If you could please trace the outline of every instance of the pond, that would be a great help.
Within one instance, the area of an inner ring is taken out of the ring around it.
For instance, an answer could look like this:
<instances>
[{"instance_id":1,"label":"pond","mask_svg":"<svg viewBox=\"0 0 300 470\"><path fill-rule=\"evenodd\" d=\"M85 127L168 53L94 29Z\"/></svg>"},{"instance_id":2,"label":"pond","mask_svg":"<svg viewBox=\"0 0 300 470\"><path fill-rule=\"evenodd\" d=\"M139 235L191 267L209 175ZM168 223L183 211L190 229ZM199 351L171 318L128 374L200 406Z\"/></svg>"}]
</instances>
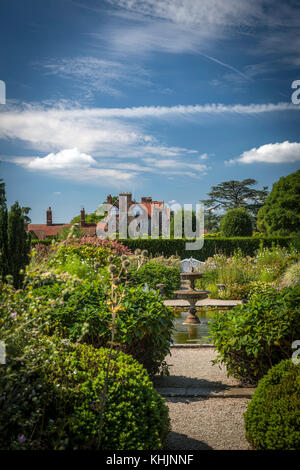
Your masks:
<instances>
[{"instance_id":1,"label":"pond","mask_svg":"<svg viewBox=\"0 0 300 470\"><path fill-rule=\"evenodd\" d=\"M194 343L207 344L211 342L210 334L209 329L209 322L213 320L214 311L212 310L200 308L201 309L197 309L197 316L199 317L200 323L195 325L183 325L184 320L188 314L188 311L182 311L182 307L181 309L175 309L175 317L172 337L175 344L192 344Z\"/></svg>"}]
</instances>

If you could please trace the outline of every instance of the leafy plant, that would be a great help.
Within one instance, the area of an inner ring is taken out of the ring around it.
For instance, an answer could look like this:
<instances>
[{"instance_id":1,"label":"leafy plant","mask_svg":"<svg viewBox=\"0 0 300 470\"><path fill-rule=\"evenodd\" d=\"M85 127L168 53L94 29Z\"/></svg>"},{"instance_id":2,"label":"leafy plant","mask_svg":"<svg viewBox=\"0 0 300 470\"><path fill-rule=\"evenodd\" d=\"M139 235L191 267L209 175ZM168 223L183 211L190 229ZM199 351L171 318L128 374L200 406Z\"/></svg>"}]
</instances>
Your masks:
<instances>
[{"instance_id":1,"label":"leafy plant","mask_svg":"<svg viewBox=\"0 0 300 470\"><path fill-rule=\"evenodd\" d=\"M251 216L247 213L245 209L241 208L234 209L229 209L226 213L222 218L220 222L220 230L222 235L226 237L251 236L253 232Z\"/></svg>"},{"instance_id":2,"label":"leafy plant","mask_svg":"<svg viewBox=\"0 0 300 470\"><path fill-rule=\"evenodd\" d=\"M179 288L180 284L180 277L179 275L180 271L179 267L169 267L159 264L156 262L148 262L142 266L138 270L130 271L130 279L133 285L137 286L142 284L143 285L147 284L151 290L152 289L157 290L157 284L162 283L165 285L164 292L164 296L169 299L174 297L174 291Z\"/></svg>"},{"instance_id":3,"label":"leafy plant","mask_svg":"<svg viewBox=\"0 0 300 470\"><path fill-rule=\"evenodd\" d=\"M300 230L300 170L299 170L285 177L281 177L273 186L271 191L265 202L265 205L258 211L258 226L259 230L268 234L277 235L287 235L295 233Z\"/></svg>"},{"instance_id":4,"label":"leafy plant","mask_svg":"<svg viewBox=\"0 0 300 470\"><path fill-rule=\"evenodd\" d=\"M32 296L30 303L22 291L16 291L12 286L0 284L0 336L6 345L6 364L0 366L0 449L89 449L120 450L152 450L161 448L169 427L168 411L163 399L156 393L145 370L132 357L111 349L96 349L89 345L72 344L69 340L42 335L48 308L41 300ZM33 292L30 288L28 295Z\"/></svg>"},{"instance_id":5,"label":"leafy plant","mask_svg":"<svg viewBox=\"0 0 300 470\"><path fill-rule=\"evenodd\" d=\"M43 331L49 335L58 334L62 337L67 337L73 341L91 344L96 347L106 346L111 339L110 329L111 325L111 313L109 307L110 291L102 280L83 280L78 283L71 278L64 283L55 281L47 285L41 284L39 280L36 285L28 284L27 289L26 302L30 304L37 301L40 307L44 306L43 317L45 324ZM171 337L173 314L170 308L165 307L162 300L156 292L144 292L141 287L125 287L119 283L118 291L122 297L122 302L116 321L116 330L115 341L121 344L121 349L125 352L131 354L145 366L150 374L157 372L163 360L168 353Z\"/></svg>"},{"instance_id":6,"label":"leafy plant","mask_svg":"<svg viewBox=\"0 0 300 470\"><path fill-rule=\"evenodd\" d=\"M1 412L0 417L0 449L48 449L52 450L75 449L132 450L152 450L161 449L169 429L168 410L163 400L154 389L145 370L130 356L120 353L110 358L110 366L108 380L108 399L103 416L103 400L105 385L105 370L108 360L109 351L105 349L95 349L91 346L60 343L56 340L41 338L35 342L30 341L30 349L26 347L21 364L16 357L10 359L5 367L1 366L0 377Z\"/></svg>"},{"instance_id":7,"label":"leafy plant","mask_svg":"<svg viewBox=\"0 0 300 470\"><path fill-rule=\"evenodd\" d=\"M270 369L266 375L261 379L244 416L246 435L247 438L254 448L265 450L300 450L300 364L296 365L290 360L284 360Z\"/></svg>"},{"instance_id":8,"label":"leafy plant","mask_svg":"<svg viewBox=\"0 0 300 470\"><path fill-rule=\"evenodd\" d=\"M295 263L289 266L284 274L283 278L282 283L285 286L293 286L300 285L300 262Z\"/></svg>"},{"instance_id":9,"label":"leafy plant","mask_svg":"<svg viewBox=\"0 0 300 470\"><path fill-rule=\"evenodd\" d=\"M279 292L269 288L264 293L253 295L248 304L239 305L229 311L216 313L210 326L210 330L213 342L218 352L218 359L214 362L221 362L225 364L229 374L247 383L256 384L261 377L274 365L283 359L291 357L292 353L291 345L294 339L300 337L300 286L284 289Z\"/></svg>"}]
</instances>

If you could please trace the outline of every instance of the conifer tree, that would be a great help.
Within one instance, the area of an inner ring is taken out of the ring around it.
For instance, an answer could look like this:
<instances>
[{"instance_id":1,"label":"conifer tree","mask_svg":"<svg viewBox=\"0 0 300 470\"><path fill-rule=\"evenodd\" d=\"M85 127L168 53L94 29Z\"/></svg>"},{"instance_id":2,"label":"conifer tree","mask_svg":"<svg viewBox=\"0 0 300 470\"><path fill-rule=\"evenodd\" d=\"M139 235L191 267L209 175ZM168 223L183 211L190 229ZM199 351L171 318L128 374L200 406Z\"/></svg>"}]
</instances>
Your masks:
<instances>
[{"instance_id":1,"label":"conifer tree","mask_svg":"<svg viewBox=\"0 0 300 470\"><path fill-rule=\"evenodd\" d=\"M5 190L5 184L1 178L0 180L0 279L4 279L8 272L8 244L7 225L7 221L8 217L7 210Z\"/></svg>"},{"instance_id":2,"label":"conifer tree","mask_svg":"<svg viewBox=\"0 0 300 470\"><path fill-rule=\"evenodd\" d=\"M24 270L29 261L30 243L30 236L27 234L26 229L23 211L17 202L11 206L11 209L8 215L8 227L7 231L8 237L8 273L13 276L13 283L16 288L20 288L24 275Z\"/></svg>"}]
</instances>

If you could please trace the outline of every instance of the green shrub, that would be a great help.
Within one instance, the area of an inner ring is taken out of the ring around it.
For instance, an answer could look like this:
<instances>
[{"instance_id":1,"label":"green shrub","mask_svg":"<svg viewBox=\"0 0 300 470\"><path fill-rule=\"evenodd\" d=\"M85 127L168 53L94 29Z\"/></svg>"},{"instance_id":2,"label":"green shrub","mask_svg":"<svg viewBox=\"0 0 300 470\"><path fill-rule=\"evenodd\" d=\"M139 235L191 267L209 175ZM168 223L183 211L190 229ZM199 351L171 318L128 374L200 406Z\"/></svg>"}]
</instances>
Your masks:
<instances>
[{"instance_id":1,"label":"green shrub","mask_svg":"<svg viewBox=\"0 0 300 470\"><path fill-rule=\"evenodd\" d=\"M298 262L288 267L283 277L283 285L288 286L293 286L300 285L300 262Z\"/></svg>"},{"instance_id":2,"label":"green shrub","mask_svg":"<svg viewBox=\"0 0 300 470\"><path fill-rule=\"evenodd\" d=\"M73 341L82 341L97 347L106 346L110 338L111 314L108 303L109 293L102 281L92 281L84 280L78 283L71 280L64 284L56 282L49 285L39 285L35 287L28 285L27 290L27 302L32 303L38 302L37 310L43 305L47 307L43 314L45 322L43 329L46 334L58 334ZM173 314L172 310L164 306L163 302L156 292L144 292L141 287L124 287L120 285L120 292L123 296L121 307L117 316L115 341L120 343L123 351L134 356L138 361L142 363L150 374L156 373L159 369L169 351L173 322Z\"/></svg>"},{"instance_id":3,"label":"green shrub","mask_svg":"<svg viewBox=\"0 0 300 470\"><path fill-rule=\"evenodd\" d=\"M259 230L269 234L280 235L286 235L295 233L300 230L300 170L297 171L289 175L282 177L276 182L274 184L264 204L260 209L257 215L257 223Z\"/></svg>"},{"instance_id":4,"label":"green shrub","mask_svg":"<svg viewBox=\"0 0 300 470\"><path fill-rule=\"evenodd\" d=\"M193 257L204 262L207 258L213 257L216 253L222 253L227 256L231 256L240 247L244 256L254 256L255 252L259 249L261 242L265 248L271 248L273 244L283 247L288 247L294 239L290 236L262 237L238 237L230 238L205 235L204 240L204 247L200 250L185 250L185 244L187 240L183 239L127 239L121 240L122 244L130 249L133 253L137 248L148 251L149 255L154 256L161 255L168 257L177 254L181 259ZM43 240L32 240L32 245L41 244L49 245L53 242L50 238ZM103 241L108 243L108 240Z\"/></svg>"},{"instance_id":5,"label":"green shrub","mask_svg":"<svg viewBox=\"0 0 300 470\"><path fill-rule=\"evenodd\" d=\"M132 271L130 278L134 286L147 283L150 289L157 289L157 284L161 283L165 284L164 295L165 297L170 299L174 297L174 290L178 289L180 285L180 269L176 267L170 267L164 266L155 262L148 262L142 266L137 270Z\"/></svg>"},{"instance_id":6,"label":"green shrub","mask_svg":"<svg viewBox=\"0 0 300 470\"><path fill-rule=\"evenodd\" d=\"M290 360L284 360L270 369L266 375L261 379L244 416L246 437L253 447L257 449L268 450L300 450L300 364L296 365Z\"/></svg>"},{"instance_id":7,"label":"green shrub","mask_svg":"<svg viewBox=\"0 0 300 470\"><path fill-rule=\"evenodd\" d=\"M300 338L300 286L284 289L279 292L274 289L268 288L264 293L253 295L249 303L240 305L229 311L216 313L210 327L213 342L218 352L218 357L217 361L222 362L226 365L229 374L245 382L256 384L259 379L264 376L268 369L282 360L291 357L292 353L291 344L295 338Z\"/></svg>"},{"instance_id":8,"label":"green shrub","mask_svg":"<svg viewBox=\"0 0 300 470\"><path fill-rule=\"evenodd\" d=\"M235 237L252 236L253 231L252 224L251 216L242 208L232 209L227 211L225 215L222 218L220 222L220 227L221 235L227 237Z\"/></svg>"},{"instance_id":9,"label":"green shrub","mask_svg":"<svg viewBox=\"0 0 300 470\"><path fill-rule=\"evenodd\" d=\"M83 345L64 344L52 339L40 337L34 341L30 340L21 352L22 358L9 354L7 364L0 367L0 449L58 450L69 449L136 450L152 450L161 449L169 428L168 410L163 400L154 389L149 377L143 367L131 357L122 353L114 354L111 360L106 392L105 381L109 353L107 349L95 349L91 346ZM103 412L103 396L107 397L106 405Z\"/></svg>"},{"instance_id":10,"label":"green shrub","mask_svg":"<svg viewBox=\"0 0 300 470\"><path fill-rule=\"evenodd\" d=\"M207 258L212 257L217 253L221 253L226 256L231 256L240 248L242 252L243 256L254 256L261 244L266 248L270 248L274 245L288 247L292 239L291 237L266 237L262 238L254 237L237 237L233 238L219 237L212 238L208 237L204 237L204 246L199 250L186 250L185 245L187 240L183 239L130 239L122 240L122 243L128 247L133 252L138 248L142 250L147 250L150 256L162 255L168 257L177 254L182 259L192 257L204 262Z\"/></svg>"}]
</instances>

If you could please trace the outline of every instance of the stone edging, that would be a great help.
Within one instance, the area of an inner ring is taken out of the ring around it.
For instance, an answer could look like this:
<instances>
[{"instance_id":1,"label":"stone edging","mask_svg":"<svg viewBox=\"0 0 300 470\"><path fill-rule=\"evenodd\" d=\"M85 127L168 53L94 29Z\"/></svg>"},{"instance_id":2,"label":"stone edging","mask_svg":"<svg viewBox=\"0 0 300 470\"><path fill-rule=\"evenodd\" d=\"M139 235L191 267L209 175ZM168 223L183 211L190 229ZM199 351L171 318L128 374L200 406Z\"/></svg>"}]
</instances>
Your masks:
<instances>
[{"instance_id":1,"label":"stone edging","mask_svg":"<svg viewBox=\"0 0 300 470\"><path fill-rule=\"evenodd\" d=\"M166 397L178 398L183 397L198 398L196 397L203 398L251 398L256 388L230 387L224 390L212 391L204 387L202 388L197 388L163 387L156 387L156 390L161 396Z\"/></svg>"},{"instance_id":2,"label":"stone edging","mask_svg":"<svg viewBox=\"0 0 300 470\"><path fill-rule=\"evenodd\" d=\"M177 343L175 344L170 345L170 348L182 348L186 349L193 348L214 348L214 345L212 344L204 344L198 343L190 344L182 343L184 344Z\"/></svg>"}]
</instances>

